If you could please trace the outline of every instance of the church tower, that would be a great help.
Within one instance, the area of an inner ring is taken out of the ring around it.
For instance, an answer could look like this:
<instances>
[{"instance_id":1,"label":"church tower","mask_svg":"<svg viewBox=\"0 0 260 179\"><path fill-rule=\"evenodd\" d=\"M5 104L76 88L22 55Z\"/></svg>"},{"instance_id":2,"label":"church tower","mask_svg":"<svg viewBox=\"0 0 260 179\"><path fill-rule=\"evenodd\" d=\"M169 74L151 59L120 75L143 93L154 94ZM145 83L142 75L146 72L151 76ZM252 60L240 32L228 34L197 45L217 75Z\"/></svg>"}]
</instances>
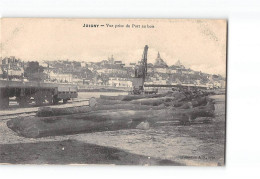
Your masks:
<instances>
[{"instance_id":1,"label":"church tower","mask_svg":"<svg viewBox=\"0 0 260 179\"><path fill-rule=\"evenodd\" d=\"M164 61L160 56L160 54L158 51L157 58L156 57L155 62L154 66L157 67L167 67L167 65Z\"/></svg>"},{"instance_id":2,"label":"church tower","mask_svg":"<svg viewBox=\"0 0 260 179\"><path fill-rule=\"evenodd\" d=\"M157 59L161 59L160 54L158 51Z\"/></svg>"}]
</instances>

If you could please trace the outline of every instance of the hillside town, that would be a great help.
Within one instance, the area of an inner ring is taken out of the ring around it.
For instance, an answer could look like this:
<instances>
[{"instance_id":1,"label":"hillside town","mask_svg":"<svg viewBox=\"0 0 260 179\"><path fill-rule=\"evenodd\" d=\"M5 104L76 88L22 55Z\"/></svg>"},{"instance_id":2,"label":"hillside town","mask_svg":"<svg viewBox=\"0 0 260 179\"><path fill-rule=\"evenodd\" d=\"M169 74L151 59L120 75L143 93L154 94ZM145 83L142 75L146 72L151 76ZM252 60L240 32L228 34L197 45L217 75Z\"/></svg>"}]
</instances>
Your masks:
<instances>
[{"instance_id":1,"label":"hillside town","mask_svg":"<svg viewBox=\"0 0 260 179\"><path fill-rule=\"evenodd\" d=\"M29 81L33 80L40 81L58 83L72 83L81 86L100 86L121 87L132 88L132 79L135 75L135 70L140 65L141 61L137 63L129 63L127 64L111 55L111 56L104 60L97 62L92 62L69 60L65 60L41 61L37 62L33 60L26 62L14 56L6 57L0 60L0 78L7 80L20 80ZM175 64L170 66L164 61L159 52L154 63L148 63L147 67L147 76L145 82L146 84L169 85L198 85L207 87L208 89L217 88L225 88L225 77L214 74L209 74L187 68L178 60Z\"/></svg>"}]
</instances>

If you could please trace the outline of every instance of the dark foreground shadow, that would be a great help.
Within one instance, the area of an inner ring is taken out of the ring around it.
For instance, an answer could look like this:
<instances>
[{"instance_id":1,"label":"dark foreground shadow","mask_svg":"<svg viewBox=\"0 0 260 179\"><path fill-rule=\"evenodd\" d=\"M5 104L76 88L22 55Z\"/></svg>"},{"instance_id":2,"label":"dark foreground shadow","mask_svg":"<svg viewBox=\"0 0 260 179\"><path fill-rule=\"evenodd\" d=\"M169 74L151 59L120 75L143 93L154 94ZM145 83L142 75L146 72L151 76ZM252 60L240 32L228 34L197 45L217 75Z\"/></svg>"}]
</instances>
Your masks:
<instances>
[{"instance_id":1,"label":"dark foreground shadow","mask_svg":"<svg viewBox=\"0 0 260 179\"><path fill-rule=\"evenodd\" d=\"M90 144L74 140L66 140L64 141L55 141L49 142L29 143L7 144L0 144L0 163L21 164L104 164L127 165L159 165L178 166L182 164L168 160L162 160L151 157L133 154L119 149Z\"/></svg>"}]
</instances>

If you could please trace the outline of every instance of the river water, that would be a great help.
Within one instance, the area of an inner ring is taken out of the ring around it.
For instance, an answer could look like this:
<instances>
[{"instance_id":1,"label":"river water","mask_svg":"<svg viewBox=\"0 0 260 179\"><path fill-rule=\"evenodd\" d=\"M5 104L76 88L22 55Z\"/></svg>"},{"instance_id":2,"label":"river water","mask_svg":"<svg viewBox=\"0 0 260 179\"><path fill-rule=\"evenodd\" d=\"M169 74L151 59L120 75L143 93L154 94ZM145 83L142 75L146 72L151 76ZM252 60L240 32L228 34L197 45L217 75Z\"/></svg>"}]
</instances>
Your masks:
<instances>
[{"instance_id":1,"label":"river water","mask_svg":"<svg viewBox=\"0 0 260 179\"><path fill-rule=\"evenodd\" d=\"M122 95L126 95L129 93L127 92L79 92L78 94L78 98L81 99L88 99L92 97L98 98L101 96L99 95L112 96Z\"/></svg>"}]
</instances>

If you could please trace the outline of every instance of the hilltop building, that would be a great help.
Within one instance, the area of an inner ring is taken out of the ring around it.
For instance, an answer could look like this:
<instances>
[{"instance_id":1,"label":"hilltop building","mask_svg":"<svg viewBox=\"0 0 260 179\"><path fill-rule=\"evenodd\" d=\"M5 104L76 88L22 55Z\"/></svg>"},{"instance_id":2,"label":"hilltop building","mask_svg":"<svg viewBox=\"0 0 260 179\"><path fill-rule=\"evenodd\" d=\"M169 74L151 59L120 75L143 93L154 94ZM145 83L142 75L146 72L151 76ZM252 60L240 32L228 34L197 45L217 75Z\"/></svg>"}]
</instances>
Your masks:
<instances>
[{"instance_id":1,"label":"hilltop building","mask_svg":"<svg viewBox=\"0 0 260 179\"><path fill-rule=\"evenodd\" d=\"M185 69L184 65L179 61L181 60L178 60L175 64L174 66L179 67L177 68Z\"/></svg>"},{"instance_id":2,"label":"hilltop building","mask_svg":"<svg viewBox=\"0 0 260 179\"><path fill-rule=\"evenodd\" d=\"M113 54L110 59L108 56L108 63L110 64L114 64L114 60L115 61L113 57Z\"/></svg>"},{"instance_id":3,"label":"hilltop building","mask_svg":"<svg viewBox=\"0 0 260 179\"><path fill-rule=\"evenodd\" d=\"M160 73L167 73L167 70L168 66L161 57L159 51L157 57L155 60L155 62L153 66L153 72ZM149 73L151 70L148 70Z\"/></svg>"},{"instance_id":4,"label":"hilltop building","mask_svg":"<svg viewBox=\"0 0 260 179\"><path fill-rule=\"evenodd\" d=\"M160 55L159 51L157 57L155 60L154 67L159 67L164 68L168 67L168 66L160 56Z\"/></svg>"}]
</instances>

